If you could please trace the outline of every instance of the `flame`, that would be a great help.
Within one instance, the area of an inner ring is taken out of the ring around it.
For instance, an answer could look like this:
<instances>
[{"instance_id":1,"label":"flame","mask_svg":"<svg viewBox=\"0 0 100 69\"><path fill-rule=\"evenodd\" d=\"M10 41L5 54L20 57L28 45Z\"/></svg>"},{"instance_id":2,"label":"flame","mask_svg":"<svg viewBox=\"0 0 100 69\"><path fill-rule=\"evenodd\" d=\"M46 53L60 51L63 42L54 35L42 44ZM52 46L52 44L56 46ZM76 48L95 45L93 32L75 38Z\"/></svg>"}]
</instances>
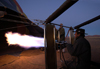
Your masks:
<instances>
[{"instance_id":1,"label":"flame","mask_svg":"<svg viewBox=\"0 0 100 69\"><path fill-rule=\"evenodd\" d=\"M6 39L8 44L11 45L19 45L19 46L24 48L37 47L35 48L40 47L44 47L44 38L37 37L26 35L22 35L18 33L15 33L9 32L5 34L5 37L8 39Z\"/></svg>"}]
</instances>

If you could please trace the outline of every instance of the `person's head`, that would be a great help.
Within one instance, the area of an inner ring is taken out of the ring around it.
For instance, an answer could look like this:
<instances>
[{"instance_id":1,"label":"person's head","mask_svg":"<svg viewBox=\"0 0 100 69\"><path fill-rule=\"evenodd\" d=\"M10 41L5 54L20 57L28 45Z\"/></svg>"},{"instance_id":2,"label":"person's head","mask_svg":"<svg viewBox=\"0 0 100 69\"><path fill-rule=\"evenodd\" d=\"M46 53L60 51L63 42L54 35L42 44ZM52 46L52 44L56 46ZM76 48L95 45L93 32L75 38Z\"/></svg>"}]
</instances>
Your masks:
<instances>
[{"instance_id":1,"label":"person's head","mask_svg":"<svg viewBox=\"0 0 100 69\"><path fill-rule=\"evenodd\" d=\"M77 29L75 33L75 38L76 38L80 36L85 37L85 30L83 29Z\"/></svg>"},{"instance_id":2,"label":"person's head","mask_svg":"<svg viewBox=\"0 0 100 69\"><path fill-rule=\"evenodd\" d=\"M64 25L61 23L60 26L60 28Z\"/></svg>"}]
</instances>

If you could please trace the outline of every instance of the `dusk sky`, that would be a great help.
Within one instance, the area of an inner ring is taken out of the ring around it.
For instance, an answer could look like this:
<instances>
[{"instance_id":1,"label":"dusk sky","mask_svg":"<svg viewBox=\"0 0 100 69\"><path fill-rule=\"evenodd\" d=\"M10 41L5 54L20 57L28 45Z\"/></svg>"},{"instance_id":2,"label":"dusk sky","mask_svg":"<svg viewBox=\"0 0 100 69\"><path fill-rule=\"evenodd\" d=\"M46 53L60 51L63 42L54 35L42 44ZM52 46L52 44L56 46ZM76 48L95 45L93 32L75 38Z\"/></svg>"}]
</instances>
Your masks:
<instances>
[{"instance_id":1,"label":"dusk sky","mask_svg":"<svg viewBox=\"0 0 100 69\"><path fill-rule=\"evenodd\" d=\"M71 26L73 27L84 22L93 18L99 15L100 15L100 0L80 0L77 2L68 9L53 21L51 22L54 23L58 24L63 23L64 26L68 26L71 27ZM67 0L16 0L19 4L23 11L32 22L34 18L35 19L45 20L55 11ZM85 30L87 34L88 32L88 35L100 35L100 19L96 21L95 21L90 24L86 25L80 28L86 29ZM68 28L65 28L66 33L67 35ZM39 25L39 26L43 28L43 26ZM56 26L57 29L60 27Z\"/></svg>"}]
</instances>

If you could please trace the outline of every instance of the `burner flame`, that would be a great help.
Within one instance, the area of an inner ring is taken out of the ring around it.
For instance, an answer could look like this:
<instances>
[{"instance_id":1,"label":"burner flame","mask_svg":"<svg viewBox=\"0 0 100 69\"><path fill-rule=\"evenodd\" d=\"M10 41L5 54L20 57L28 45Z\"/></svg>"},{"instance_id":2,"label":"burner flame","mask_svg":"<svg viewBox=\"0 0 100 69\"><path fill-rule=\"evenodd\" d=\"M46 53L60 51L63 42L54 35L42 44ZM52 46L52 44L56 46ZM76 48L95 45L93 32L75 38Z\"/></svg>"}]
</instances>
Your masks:
<instances>
[{"instance_id":1,"label":"burner flame","mask_svg":"<svg viewBox=\"0 0 100 69\"><path fill-rule=\"evenodd\" d=\"M36 48L40 47L44 47L44 38L36 37L28 35L22 35L18 33L15 33L9 32L5 34L5 37L8 39L6 39L9 46L12 45L19 45L20 47L27 48L35 47Z\"/></svg>"}]
</instances>

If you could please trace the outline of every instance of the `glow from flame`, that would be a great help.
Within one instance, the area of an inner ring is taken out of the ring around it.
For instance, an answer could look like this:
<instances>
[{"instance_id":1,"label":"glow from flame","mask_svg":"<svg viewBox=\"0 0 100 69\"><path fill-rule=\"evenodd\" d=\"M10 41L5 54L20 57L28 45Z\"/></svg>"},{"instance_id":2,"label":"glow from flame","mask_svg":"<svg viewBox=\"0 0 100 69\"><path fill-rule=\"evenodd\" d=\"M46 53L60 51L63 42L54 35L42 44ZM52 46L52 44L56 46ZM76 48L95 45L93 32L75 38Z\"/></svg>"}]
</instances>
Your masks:
<instances>
[{"instance_id":1,"label":"glow from flame","mask_svg":"<svg viewBox=\"0 0 100 69\"><path fill-rule=\"evenodd\" d=\"M4 35L7 37L7 43L10 45L19 45L19 46L24 48L37 47L35 48L40 47L44 47L44 38L37 37L26 35L22 35L18 33L15 33L9 32Z\"/></svg>"}]
</instances>

